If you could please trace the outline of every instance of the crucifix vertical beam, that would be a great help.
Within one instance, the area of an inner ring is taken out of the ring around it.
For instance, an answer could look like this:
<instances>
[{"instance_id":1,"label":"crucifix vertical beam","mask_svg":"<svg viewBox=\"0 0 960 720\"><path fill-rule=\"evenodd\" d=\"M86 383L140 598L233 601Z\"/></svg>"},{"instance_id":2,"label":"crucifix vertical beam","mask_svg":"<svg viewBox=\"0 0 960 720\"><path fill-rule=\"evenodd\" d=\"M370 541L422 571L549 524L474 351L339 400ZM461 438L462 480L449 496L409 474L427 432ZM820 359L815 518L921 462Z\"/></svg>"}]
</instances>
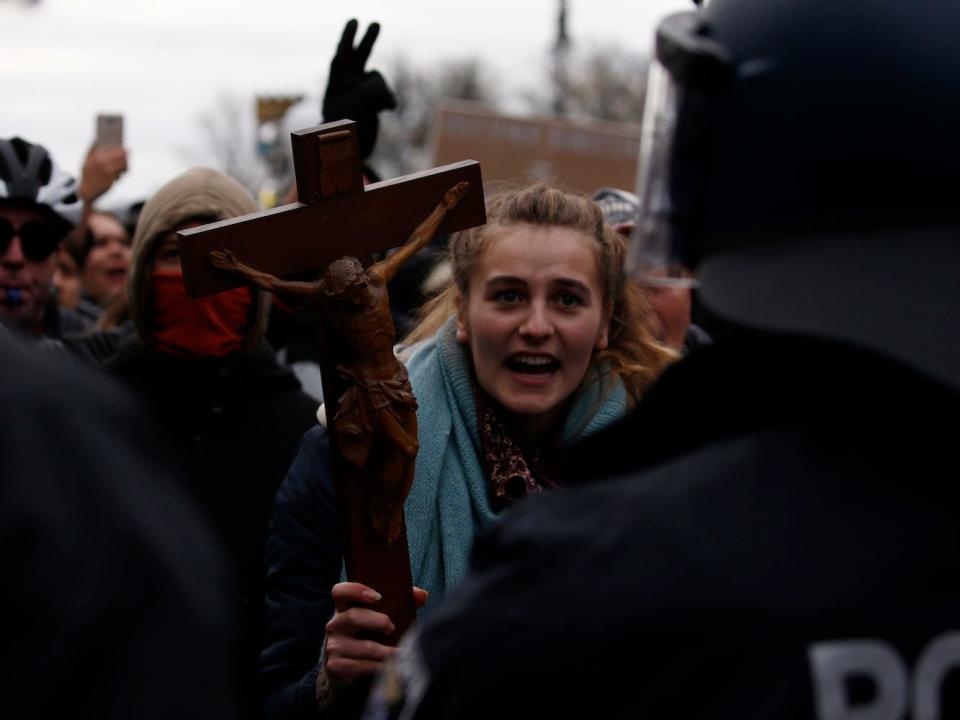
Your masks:
<instances>
[{"instance_id":1,"label":"crucifix vertical beam","mask_svg":"<svg viewBox=\"0 0 960 720\"><path fill-rule=\"evenodd\" d=\"M310 130L291 133L294 158L302 159L294 165L299 201L308 205L316 205L327 199L338 196L359 194L364 192L362 171L355 161L359 154L357 137L348 128L319 133ZM340 121L329 126L347 125L350 121ZM308 161L311 156L316 158L315 162Z\"/></svg>"}]
</instances>

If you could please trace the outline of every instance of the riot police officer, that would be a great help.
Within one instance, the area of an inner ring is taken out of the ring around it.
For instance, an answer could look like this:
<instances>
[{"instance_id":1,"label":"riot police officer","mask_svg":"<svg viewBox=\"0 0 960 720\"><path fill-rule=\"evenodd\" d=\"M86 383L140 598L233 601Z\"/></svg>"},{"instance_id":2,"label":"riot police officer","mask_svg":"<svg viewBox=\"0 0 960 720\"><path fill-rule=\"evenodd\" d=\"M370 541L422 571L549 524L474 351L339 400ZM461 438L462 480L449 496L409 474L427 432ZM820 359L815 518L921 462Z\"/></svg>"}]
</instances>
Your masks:
<instances>
[{"instance_id":1,"label":"riot police officer","mask_svg":"<svg viewBox=\"0 0 960 720\"><path fill-rule=\"evenodd\" d=\"M899 0L713 0L701 9L668 17L660 24L648 91L639 193L643 201L634 250L635 267L667 283L697 283L702 303L735 331L668 370L633 417L583 446L569 464L604 480L521 506L476 544L473 574L403 647L390 673L419 717L640 717L884 719L956 717L960 710L960 492L954 468L953 436L960 404L960 205L955 198L960 112L960 5L950 0L904 3Z\"/></svg>"}]
</instances>

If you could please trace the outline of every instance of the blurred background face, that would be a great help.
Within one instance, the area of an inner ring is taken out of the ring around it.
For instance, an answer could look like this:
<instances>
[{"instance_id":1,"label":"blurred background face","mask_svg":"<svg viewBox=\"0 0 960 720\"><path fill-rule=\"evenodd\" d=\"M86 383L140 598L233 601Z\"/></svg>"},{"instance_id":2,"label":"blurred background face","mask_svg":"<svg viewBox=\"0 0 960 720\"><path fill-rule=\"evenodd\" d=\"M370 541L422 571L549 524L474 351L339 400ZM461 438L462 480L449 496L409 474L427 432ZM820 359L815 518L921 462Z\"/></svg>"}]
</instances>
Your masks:
<instances>
[{"instance_id":1,"label":"blurred background face","mask_svg":"<svg viewBox=\"0 0 960 720\"><path fill-rule=\"evenodd\" d=\"M683 349L686 334L691 322L692 293L689 288L649 286L646 288L647 298L653 312L653 326L654 334L660 342L675 350L679 351Z\"/></svg>"},{"instance_id":2,"label":"blurred background face","mask_svg":"<svg viewBox=\"0 0 960 720\"><path fill-rule=\"evenodd\" d=\"M683 351L687 331L691 323L692 301L692 291L688 288L660 286L645 283L644 290L652 312L651 319L651 328L658 341L676 351ZM635 225L631 222L618 224L613 227L629 241Z\"/></svg>"},{"instance_id":3,"label":"blurred background face","mask_svg":"<svg viewBox=\"0 0 960 720\"><path fill-rule=\"evenodd\" d=\"M121 223L112 214L94 213L89 216L88 226L92 239L92 243L83 266L82 277L83 290L101 304L107 303L124 285L129 268L131 253L129 236Z\"/></svg>"},{"instance_id":4,"label":"blurred background face","mask_svg":"<svg viewBox=\"0 0 960 720\"><path fill-rule=\"evenodd\" d=\"M0 234L0 321L36 326L41 324L45 302L51 290L56 261L56 251L59 244L56 240L62 233L38 210L13 206L2 206L0 210L0 225L13 233L5 231ZM20 233L26 234L29 226L31 239L25 240Z\"/></svg>"}]
</instances>

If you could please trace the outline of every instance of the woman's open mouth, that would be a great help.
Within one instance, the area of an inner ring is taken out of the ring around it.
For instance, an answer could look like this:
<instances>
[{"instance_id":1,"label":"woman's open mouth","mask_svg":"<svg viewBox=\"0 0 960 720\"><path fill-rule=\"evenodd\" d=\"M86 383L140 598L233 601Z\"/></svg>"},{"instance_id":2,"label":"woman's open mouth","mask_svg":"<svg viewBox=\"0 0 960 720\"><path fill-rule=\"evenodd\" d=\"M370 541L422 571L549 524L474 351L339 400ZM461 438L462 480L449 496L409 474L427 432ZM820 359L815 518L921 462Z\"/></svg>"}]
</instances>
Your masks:
<instances>
[{"instance_id":1,"label":"woman's open mouth","mask_svg":"<svg viewBox=\"0 0 960 720\"><path fill-rule=\"evenodd\" d=\"M118 287L124 283L127 277L127 267L115 267L113 268L109 268L104 271L104 274L107 281L111 286Z\"/></svg>"},{"instance_id":2,"label":"woman's open mouth","mask_svg":"<svg viewBox=\"0 0 960 720\"><path fill-rule=\"evenodd\" d=\"M547 355L531 354L516 354L509 357L504 363L507 368L513 372L525 375L541 376L546 377L557 371L560 367L560 363L557 359Z\"/></svg>"}]
</instances>

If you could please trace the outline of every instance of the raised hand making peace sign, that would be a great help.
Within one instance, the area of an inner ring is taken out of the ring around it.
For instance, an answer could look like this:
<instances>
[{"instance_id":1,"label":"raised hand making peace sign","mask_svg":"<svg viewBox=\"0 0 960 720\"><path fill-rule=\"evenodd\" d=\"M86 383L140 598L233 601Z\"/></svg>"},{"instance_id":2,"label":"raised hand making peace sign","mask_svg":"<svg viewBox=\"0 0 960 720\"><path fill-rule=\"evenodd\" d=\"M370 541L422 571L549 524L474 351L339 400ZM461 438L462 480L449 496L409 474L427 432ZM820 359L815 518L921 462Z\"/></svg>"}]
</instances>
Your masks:
<instances>
[{"instance_id":1,"label":"raised hand making peace sign","mask_svg":"<svg viewBox=\"0 0 960 720\"><path fill-rule=\"evenodd\" d=\"M383 110L396 108L397 100L383 77L378 71L365 69L372 48L379 34L380 27L378 23L371 23L359 44L353 46L358 25L357 20L351 19L345 26L335 55L331 62L328 82L323 103L323 115L325 123L348 118L357 122L361 157L365 159L371 156L379 128L378 113Z\"/></svg>"}]
</instances>

